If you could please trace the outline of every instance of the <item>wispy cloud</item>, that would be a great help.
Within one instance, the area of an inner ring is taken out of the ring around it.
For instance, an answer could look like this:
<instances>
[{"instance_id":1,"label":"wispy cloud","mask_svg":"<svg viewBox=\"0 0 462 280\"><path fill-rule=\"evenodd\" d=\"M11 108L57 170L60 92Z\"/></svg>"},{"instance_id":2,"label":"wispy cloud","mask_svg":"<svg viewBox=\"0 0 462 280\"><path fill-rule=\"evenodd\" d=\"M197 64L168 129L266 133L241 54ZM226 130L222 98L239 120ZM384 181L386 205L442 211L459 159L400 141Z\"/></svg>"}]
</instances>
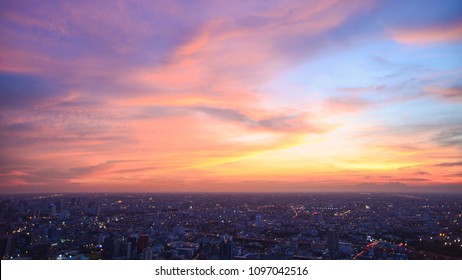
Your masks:
<instances>
[{"instance_id":1,"label":"wispy cloud","mask_svg":"<svg viewBox=\"0 0 462 280\"><path fill-rule=\"evenodd\" d=\"M444 163L436 164L436 166L443 167L447 167L462 166L462 162L448 162Z\"/></svg>"},{"instance_id":2,"label":"wispy cloud","mask_svg":"<svg viewBox=\"0 0 462 280\"><path fill-rule=\"evenodd\" d=\"M426 89L426 92L433 95L444 99L450 102L462 102L462 87L460 86L450 87L448 88L435 86L431 86Z\"/></svg>"},{"instance_id":3,"label":"wispy cloud","mask_svg":"<svg viewBox=\"0 0 462 280\"><path fill-rule=\"evenodd\" d=\"M445 25L434 26L414 28L407 28L395 29L390 32L393 39L401 43L410 44L423 44L442 43L446 43L462 41L462 22L458 22L454 23L449 23Z\"/></svg>"},{"instance_id":4,"label":"wispy cloud","mask_svg":"<svg viewBox=\"0 0 462 280\"><path fill-rule=\"evenodd\" d=\"M454 128L456 129L451 129L443 131L439 133L434 137L434 141L435 141L439 144L445 146L449 146L462 148L462 129L460 128Z\"/></svg>"},{"instance_id":5,"label":"wispy cloud","mask_svg":"<svg viewBox=\"0 0 462 280\"><path fill-rule=\"evenodd\" d=\"M204 113L210 116L230 121L238 122L249 128L256 128L278 132L295 132L316 133L320 133L327 130L326 128L322 128L321 125L318 126L310 124L304 119L306 118L303 114L281 115L271 116L258 119L252 118L237 110L232 109L200 106L191 108Z\"/></svg>"}]
</instances>

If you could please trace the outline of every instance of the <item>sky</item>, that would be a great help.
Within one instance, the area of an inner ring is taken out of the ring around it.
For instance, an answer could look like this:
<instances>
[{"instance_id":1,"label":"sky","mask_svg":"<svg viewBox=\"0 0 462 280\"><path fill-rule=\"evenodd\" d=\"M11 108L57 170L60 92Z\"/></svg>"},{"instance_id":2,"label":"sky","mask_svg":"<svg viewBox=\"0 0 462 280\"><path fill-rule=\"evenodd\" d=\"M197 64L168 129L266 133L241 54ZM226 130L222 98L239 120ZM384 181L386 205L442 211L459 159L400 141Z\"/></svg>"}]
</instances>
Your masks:
<instances>
[{"instance_id":1,"label":"sky","mask_svg":"<svg viewBox=\"0 0 462 280\"><path fill-rule=\"evenodd\" d=\"M337 191L368 189L383 191L462 191L462 2L458 0L372 1L367 0L253 1L0 1L0 192L276 192Z\"/></svg>"}]
</instances>

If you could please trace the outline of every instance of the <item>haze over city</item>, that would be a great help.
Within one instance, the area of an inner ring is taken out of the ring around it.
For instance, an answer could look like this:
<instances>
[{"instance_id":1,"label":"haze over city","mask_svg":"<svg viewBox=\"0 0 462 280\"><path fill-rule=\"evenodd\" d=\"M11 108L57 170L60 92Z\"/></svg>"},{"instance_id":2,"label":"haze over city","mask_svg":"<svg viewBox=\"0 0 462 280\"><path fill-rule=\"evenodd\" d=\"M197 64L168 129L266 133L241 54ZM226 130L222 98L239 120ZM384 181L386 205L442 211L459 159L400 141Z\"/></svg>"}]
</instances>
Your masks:
<instances>
[{"instance_id":1,"label":"haze over city","mask_svg":"<svg viewBox=\"0 0 462 280\"><path fill-rule=\"evenodd\" d=\"M73 192L248 192L390 191L462 192L462 1L325 1L265 1L0 1L0 193Z\"/></svg>"}]
</instances>

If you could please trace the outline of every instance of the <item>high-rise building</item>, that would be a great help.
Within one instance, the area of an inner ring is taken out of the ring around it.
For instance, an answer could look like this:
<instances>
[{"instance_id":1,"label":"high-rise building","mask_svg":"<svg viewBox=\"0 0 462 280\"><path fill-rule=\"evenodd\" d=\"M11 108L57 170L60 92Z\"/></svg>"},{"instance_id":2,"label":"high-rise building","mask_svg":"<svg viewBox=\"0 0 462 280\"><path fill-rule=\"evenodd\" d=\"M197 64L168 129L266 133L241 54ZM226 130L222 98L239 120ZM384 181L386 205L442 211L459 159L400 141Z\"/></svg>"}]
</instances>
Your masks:
<instances>
[{"instance_id":1,"label":"high-rise building","mask_svg":"<svg viewBox=\"0 0 462 280\"><path fill-rule=\"evenodd\" d=\"M121 252L124 240L125 239L121 236L115 236L114 241L114 250L113 257L114 259L118 259L122 256L120 254ZM122 257L124 257L123 254Z\"/></svg>"},{"instance_id":2,"label":"high-rise building","mask_svg":"<svg viewBox=\"0 0 462 280\"><path fill-rule=\"evenodd\" d=\"M132 236L128 237L127 241L131 243L131 258L129 259L138 259L137 242L137 238L135 236Z\"/></svg>"},{"instance_id":3,"label":"high-rise building","mask_svg":"<svg viewBox=\"0 0 462 280\"><path fill-rule=\"evenodd\" d=\"M339 233L338 229L330 229L327 234L327 239L329 254L329 258L332 259L338 259L339 255Z\"/></svg>"},{"instance_id":4,"label":"high-rise building","mask_svg":"<svg viewBox=\"0 0 462 280\"><path fill-rule=\"evenodd\" d=\"M115 239L113 235L110 236L105 238L103 243L102 250L102 258L105 259L111 259L114 257L115 253Z\"/></svg>"},{"instance_id":5,"label":"high-rise building","mask_svg":"<svg viewBox=\"0 0 462 280\"><path fill-rule=\"evenodd\" d=\"M152 248L148 246L149 247L144 248L142 252L142 256L143 260L152 260L153 258L153 248Z\"/></svg>"},{"instance_id":6,"label":"high-rise building","mask_svg":"<svg viewBox=\"0 0 462 280\"><path fill-rule=\"evenodd\" d=\"M64 210L65 208L65 204L63 198L60 198L59 203L59 210Z\"/></svg>"},{"instance_id":7,"label":"high-rise building","mask_svg":"<svg viewBox=\"0 0 462 280\"><path fill-rule=\"evenodd\" d=\"M255 225L257 226L261 226L262 222L262 215L260 214L256 214L255 219Z\"/></svg>"},{"instance_id":8,"label":"high-rise building","mask_svg":"<svg viewBox=\"0 0 462 280\"><path fill-rule=\"evenodd\" d=\"M57 214L57 208L56 203L55 205L54 203L50 205L50 215L52 216L56 216Z\"/></svg>"},{"instance_id":9,"label":"high-rise building","mask_svg":"<svg viewBox=\"0 0 462 280\"><path fill-rule=\"evenodd\" d=\"M143 234L139 236L137 242L137 248L138 252L142 252L147 246L148 248L149 242L149 236L147 234Z\"/></svg>"},{"instance_id":10,"label":"high-rise building","mask_svg":"<svg viewBox=\"0 0 462 280\"><path fill-rule=\"evenodd\" d=\"M7 235L0 238L0 257L6 259L13 255L15 250L15 243L12 235Z\"/></svg>"},{"instance_id":11,"label":"high-rise building","mask_svg":"<svg viewBox=\"0 0 462 280\"><path fill-rule=\"evenodd\" d=\"M222 237L220 244L220 259L223 260L229 260L233 259L233 241L231 236L227 235L226 235Z\"/></svg>"},{"instance_id":12,"label":"high-rise building","mask_svg":"<svg viewBox=\"0 0 462 280\"><path fill-rule=\"evenodd\" d=\"M130 241L126 241L121 244L120 252L121 252L120 254L123 259L128 259L126 260L132 259L132 243Z\"/></svg>"},{"instance_id":13,"label":"high-rise building","mask_svg":"<svg viewBox=\"0 0 462 280\"><path fill-rule=\"evenodd\" d=\"M36 219L41 217L41 210L37 208L36 208L32 211L32 215L31 217L32 219Z\"/></svg>"}]
</instances>

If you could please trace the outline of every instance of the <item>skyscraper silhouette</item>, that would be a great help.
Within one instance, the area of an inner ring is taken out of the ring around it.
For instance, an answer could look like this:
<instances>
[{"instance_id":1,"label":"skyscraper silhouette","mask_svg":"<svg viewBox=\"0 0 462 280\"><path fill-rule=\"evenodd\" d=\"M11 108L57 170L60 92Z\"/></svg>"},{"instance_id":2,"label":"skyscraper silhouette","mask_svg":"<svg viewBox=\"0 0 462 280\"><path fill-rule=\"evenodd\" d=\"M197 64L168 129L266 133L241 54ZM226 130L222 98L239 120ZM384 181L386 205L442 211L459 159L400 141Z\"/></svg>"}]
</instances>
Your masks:
<instances>
[{"instance_id":1,"label":"skyscraper silhouette","mask_svg":"<svg viewBox=\"0 0 462 280\"><path fill-rule=\"evenodd\" d=\"M225 260L229 260L233 259L233 241L231 236L227 235L226 235L222 237L220 244L220 259Z\"/></svg>"},{"instance_id":2,"label":"skyscraper silhouette","mask_svg":"<svg viewBox=\"0 0 462 280\"><path fill-rule=\"evenodd\" d=\"M338 259L339 257L339 232L337 228L335 229L331 229L329 230L327 235L327 239L329 254L329 258L332 259Z\"/></svg>"}]
</instances>

